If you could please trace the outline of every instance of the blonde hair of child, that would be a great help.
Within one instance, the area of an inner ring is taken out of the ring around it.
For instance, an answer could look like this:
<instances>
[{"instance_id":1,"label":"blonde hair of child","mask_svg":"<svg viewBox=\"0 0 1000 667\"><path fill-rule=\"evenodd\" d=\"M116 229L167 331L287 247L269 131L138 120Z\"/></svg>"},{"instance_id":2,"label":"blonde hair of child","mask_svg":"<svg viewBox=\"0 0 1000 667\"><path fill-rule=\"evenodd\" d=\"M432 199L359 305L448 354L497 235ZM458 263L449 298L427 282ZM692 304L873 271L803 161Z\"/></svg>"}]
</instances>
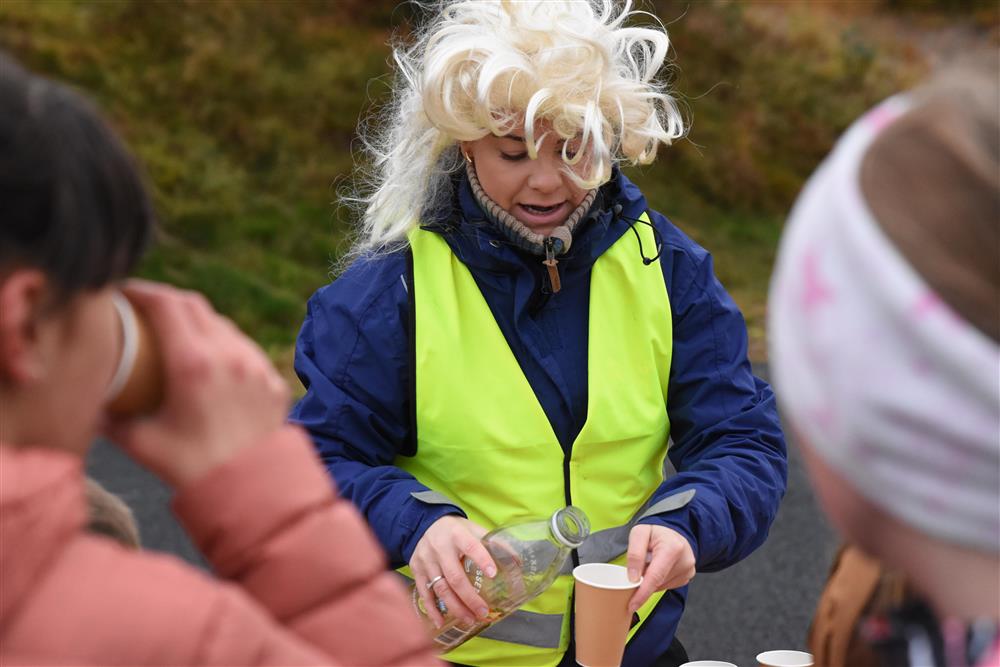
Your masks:
<instances>
[{"instance_id":1,"label":"blonde hair of child","mask_svg":"<svg viewBox=\"0 0 1000 667\"><path fill-rule=\"evenodd\" d=\"M393 49L396 71L392 104L360 126L368 166L357 170L354 192L341 199L361 212L361 227L353 254L387 252L406 244L406 234L427 212L451 201L451 176L463 165L457 142L476 140L491 133L501 137L523 124L529 157L534 158L545 134L536 134L539 121L562 138L580 140L575 153L562 149L568 175L587 189L609 180L614 163L649 164L655 159L658 147L684 135L684 124L675 102L658 76L666 61L670 42L661 23L651 14L631 10L631 1L601 0L448 0L435 4L436 17L416 35L411 44ZM655 27L628 25L641 16L653 19Z\"/></svg>"},{"instance_id":2,"label":"blonde hair of child","mask_svg":"<svg viewBox=\"0 0 1000 667\"><path fill-rule=\"evenodd\" d=\"M89 516L87 526L89 532L111 538L127 548L139 549L141 545L138 527L133 512L121 498L109 491L94 479L87 477L85 490Z\"/></svg>"}]
</instances>

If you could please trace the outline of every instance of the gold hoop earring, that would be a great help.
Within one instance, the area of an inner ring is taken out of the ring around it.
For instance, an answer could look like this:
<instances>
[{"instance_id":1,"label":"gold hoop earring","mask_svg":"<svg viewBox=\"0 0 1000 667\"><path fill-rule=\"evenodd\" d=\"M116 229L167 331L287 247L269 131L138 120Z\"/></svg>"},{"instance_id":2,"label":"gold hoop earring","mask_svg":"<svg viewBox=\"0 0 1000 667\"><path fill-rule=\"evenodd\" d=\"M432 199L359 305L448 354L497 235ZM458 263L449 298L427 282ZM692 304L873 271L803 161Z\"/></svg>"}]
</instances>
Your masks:
<instances>
[{"instance_id":1,"label":"gold hoop earring","mask_svg":"<svg viewBox=\"0 0 1000 667\"><path fill-rule=\"evenodd\" d=\"M462 150L462 154L466 162L471 165L473 162L472 158L469 155L466 151Z\"/></svg>"}]
</instances>

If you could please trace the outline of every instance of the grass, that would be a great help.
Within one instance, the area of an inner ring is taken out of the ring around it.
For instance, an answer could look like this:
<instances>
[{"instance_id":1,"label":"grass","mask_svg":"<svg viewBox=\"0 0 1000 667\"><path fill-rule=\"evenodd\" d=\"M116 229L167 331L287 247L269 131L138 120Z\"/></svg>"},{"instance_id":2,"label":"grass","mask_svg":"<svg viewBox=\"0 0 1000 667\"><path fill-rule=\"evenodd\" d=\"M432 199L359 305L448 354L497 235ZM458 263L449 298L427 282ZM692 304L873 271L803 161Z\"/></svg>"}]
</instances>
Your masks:
<instances>
[{"instance_id":1,"label":"grass","mask_svg":"<svg viewBox=\"0 0 1000 667\"><path fill-rule=\"evenodd\" d=\"M291 350L309 294L328 280L350 226L335 204L335 187L351 173L354 131L360 113L385 97L389 34L414 18L412 8L378 0L296 1L217 0L208 2L5 0L0 6L0 45L33 70L75 85L95 98L144 163L162 222L159 242L141 268L141 275L204 291L214 304L257 339L290 377ZM753 358L764 356L764 316L767 282L783 218L803 182L851 119L885 96L914 83L927 68L921 56L908 45L866 30L866 15L908 11L894 3L868 3L862 12L855 3L744 3L708 0L696 3L658 2L644 4L668 23L677 59L671 75L693 125L688 139L664 150L656 165L631 172L654 204L715 255L718 274L747 315ZM965 19L949 6L920 10L947 21ZM996 9L976 5L976 20L990 24Z\"/></svg>"}]
</instances>

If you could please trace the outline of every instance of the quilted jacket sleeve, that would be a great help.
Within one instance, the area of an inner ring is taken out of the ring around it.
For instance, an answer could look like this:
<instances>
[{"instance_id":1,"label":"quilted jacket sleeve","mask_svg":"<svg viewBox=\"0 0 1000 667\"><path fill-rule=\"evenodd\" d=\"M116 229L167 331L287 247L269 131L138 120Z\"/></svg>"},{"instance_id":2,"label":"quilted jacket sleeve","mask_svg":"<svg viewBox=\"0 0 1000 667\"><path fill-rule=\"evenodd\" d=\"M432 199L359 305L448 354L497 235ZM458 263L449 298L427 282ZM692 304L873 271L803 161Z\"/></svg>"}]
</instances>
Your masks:
<instances>
[{"instance_id":1,"label":"quilted jacket sleeve","mask_svg":"<svg viewBox=\"0 0 1000 667\"><path fill-rule=\"evenodd\" d=\"M317 461L305 433L299 427L287 426L274 436L182 490L174 500L174 509L219 575L239 585L281 624L308 644L339 663L350 665L437 665L427 636L411 609L401 583L386 568L385 556L352 504L337 497L333 485ZM215 634L228 634L223 620ZM225 661L225 655L216 654L214 659Z\"/></svg>"}]
</instances>

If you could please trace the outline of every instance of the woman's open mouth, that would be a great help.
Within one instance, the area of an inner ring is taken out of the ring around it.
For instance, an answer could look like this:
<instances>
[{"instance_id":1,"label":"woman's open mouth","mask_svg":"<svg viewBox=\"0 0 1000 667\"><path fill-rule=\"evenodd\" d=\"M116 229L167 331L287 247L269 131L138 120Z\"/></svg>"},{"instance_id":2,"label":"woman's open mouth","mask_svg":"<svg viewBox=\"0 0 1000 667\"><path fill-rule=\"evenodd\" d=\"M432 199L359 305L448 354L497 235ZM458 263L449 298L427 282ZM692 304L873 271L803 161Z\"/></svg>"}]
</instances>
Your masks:
<instances>
[{"instance_id":1,"label":"woman's open mouth","mask_svg":"<svg viewBox=\"0 0 1000 667\"><path fill-rule=\"evenodd\" d=\"M524 203L516 204L515 216L520 220L529 226L556 224L561 223L568 215L567 204L565 201L557 204L547 205L530 204Z\"/></svg>"}]
</instances>

